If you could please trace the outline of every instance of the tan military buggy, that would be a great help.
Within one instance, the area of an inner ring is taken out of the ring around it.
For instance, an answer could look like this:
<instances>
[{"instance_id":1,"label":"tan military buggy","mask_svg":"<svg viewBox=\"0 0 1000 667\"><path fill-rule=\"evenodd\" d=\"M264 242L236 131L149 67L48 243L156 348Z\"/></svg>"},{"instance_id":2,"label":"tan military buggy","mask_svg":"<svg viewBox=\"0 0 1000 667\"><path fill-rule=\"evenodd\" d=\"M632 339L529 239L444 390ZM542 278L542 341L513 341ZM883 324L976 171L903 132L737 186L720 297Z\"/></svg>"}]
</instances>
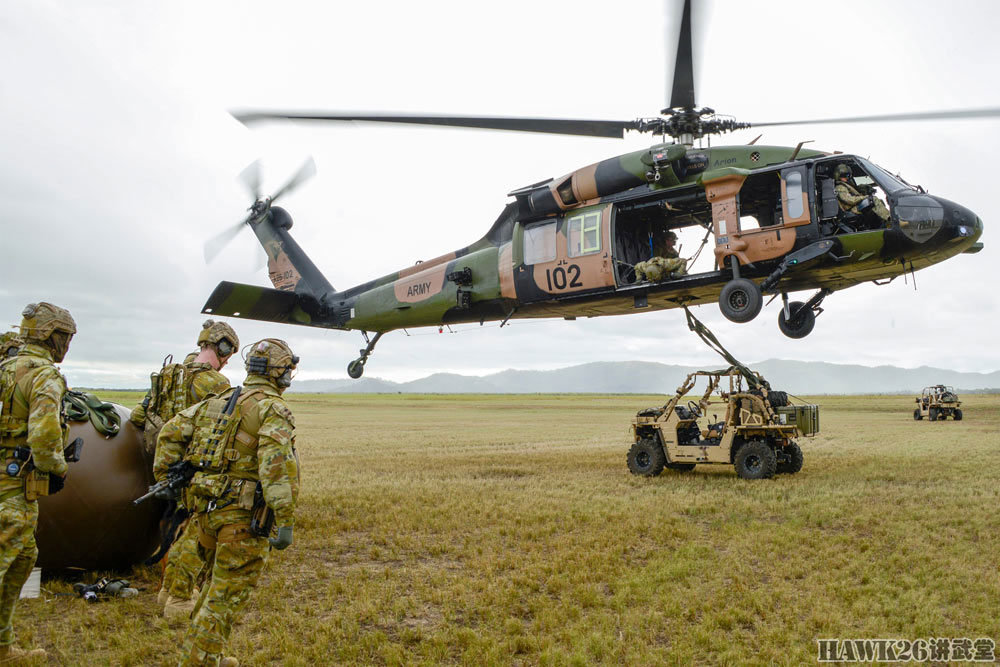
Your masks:
<instances>
[{"instance_id":1,"label":"tan military buggy","mask_svg":"<svg viewBox=\"0 0 1000 667\"><path fill-rule=\"evenodd\" d=\"M943 420L950 416L956 421L962 420L963 414L960 408L961 402L952 386L938 385L924 388L920 397L915 398L917 405L914 411L913 416L914 420L922 420L925 415L931 421Z\"/></svg>"},{"instance_id":2,"label":"tan military buggy","mask_svg":"<svg viewBox=\"0 0 1000 667\"><path fill-rule=\"evenodd\" d=\"M627 455L627 466L634 475L656 476L665 468L682 471L693 470L697 464L716 464L733 465L741 479L769 479L776 473L797 473L803 466L803 453L795 438L814 435L819 429L818 405L789 405L786 392L769 390L769 386L758 374L752 374L744 367L733 366L719 371L699 371L688 375L673 397L663 407L641 410L633 420L634 441ZM683 402L700 377L708 378L708 386L699 400ZM724 379L728 379L728 391L723 390ZM713 409L717 411L709 421L708 416Z\"/></svg>"}]
</instances>

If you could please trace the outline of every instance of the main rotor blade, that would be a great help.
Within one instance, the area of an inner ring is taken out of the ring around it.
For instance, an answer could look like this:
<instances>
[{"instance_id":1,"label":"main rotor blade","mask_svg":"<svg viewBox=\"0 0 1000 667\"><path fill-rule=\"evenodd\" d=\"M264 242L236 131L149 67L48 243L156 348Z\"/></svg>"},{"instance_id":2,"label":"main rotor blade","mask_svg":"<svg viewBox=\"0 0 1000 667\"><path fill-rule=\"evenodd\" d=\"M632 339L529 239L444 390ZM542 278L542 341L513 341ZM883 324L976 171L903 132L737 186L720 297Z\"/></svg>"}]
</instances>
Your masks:
<instances>
[{"instance_id":1,"label":"main rotor blade","mask_svg":"<svg viewBox=\"0 0 1000 667\"><path fill-rule=\"evenodd\" d=\"M992 118L1000 117L1000 108L986 108L982 109L918 112L821 119L757 123L750 123L750 127L784 126L791 125L825 124L870 122L932 120Z\"/></svg>"},{"instance_id":2,"label":"main rotor blade","mask_svg":"<svg viewBox=\"0 0 1000 667\"><path fill-rule=\"evenodd\" d=\"M691 0L684 0L680 31L678 37L677 48L669 108L695 108L695 98L692 47L691 18Z\"/></svg>"},{"instance_id":3,"label":"main rotor blade","mask_svg":"<svg viewBox=\"0 0 1000 667\"><path fill-rule=\"evenodd\" d=\"M238 178L251 193L255 202L261 198L261 182L260 161L256 160L249 165L239 174Z\"/></svg>"},{"instance_id":4,"label":"main rotor blade","mask_svg":"<svg viewBox=\"0 0 1000 667\"><path fill-rule=\"evenodd\" d=\"M628 121L513 117L409 115L306 112L274 111L236 111L231 114L244 124L277 119L323 121L357 121L414 124L503 130L617 138L623 138L625 129L635 129L636 121Z\"/></svg>"},{"instance_id":5,"label":"main rotor blade","mask_svg":"<svg viewBox=\"0 0 1000 667\"><path fill-rule=\"evenodd\" d=\"M225 230L205 243L203 248L204 256L206 263L211 262L221 251L228 244L239 234L242 228L247 222L242 221L236 225Z\"/></svg>"},{"instance_id":6,"label":"main rotor blade","mask_svg":"<svg viewBox=\"0 0 1000 667\"><path fill-rule=\"evenodd\" d=\"M316 168L315 163L312 157L308 157L296 174L293 175L271 198L272 203L285 193L290 192L306 181L313 177L316 173Z\"/></svg>"}]
</instances>

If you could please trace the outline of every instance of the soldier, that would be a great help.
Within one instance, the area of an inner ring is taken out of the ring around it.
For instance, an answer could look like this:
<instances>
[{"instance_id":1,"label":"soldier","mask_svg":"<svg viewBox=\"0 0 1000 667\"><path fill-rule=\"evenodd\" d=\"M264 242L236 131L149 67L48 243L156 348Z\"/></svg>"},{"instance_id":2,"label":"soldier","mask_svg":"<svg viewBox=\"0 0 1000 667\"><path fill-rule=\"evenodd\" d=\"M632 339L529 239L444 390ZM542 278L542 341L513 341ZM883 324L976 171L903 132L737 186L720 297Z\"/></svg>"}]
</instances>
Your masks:
<instances>
[{"instance_id":1,"label":"soldier","mask_svg":"<svg viewBox=\"0 0 1000 667\"><path fill-rule=\"evenodd\" d=\"M0 335L0 361L16 356L23 343L22 339L16 334L12 332L6 332Z\"/></svg>"},{"instance_id":2,"label":"soldier","mask_svg":"<svg viewBox=\"0 0 1000 667\"><path fill-rule=\"evenodd\" d=\"M199 350L196 355L189 354L182 364L165 364L159 372L151 375L151 388L142 402L132 411L131 422L143 428L147 451L154 453L157 435L165 422L182 410L230 387L228 379L219 372L239 347L239 338L230 325L209 319L204 323L197 339ZM195 603L195 586L205 564L197 554L197 531L183 524L179 527L180 535L170 549L164 571L162 585L157 597L158 603L164 605L163 614L167 619L189 617Z\"/></svg>"},{"instance_id":3,"label":"soldier","mask_svg":"<svg viewBox=\"0 0 1000 667\"><path fill-rule=\"evenodd\" d=\"M877 216L883 225L889 221L890 217L889 211L881 199L871 194L862 194L852 182L853 176L851 168L845 164L838 164L834 172L835 182L835 191L841 211L849 212L860 215L871 209L875 216Z\"/></svg>"},{"instance_id":4,"label":"soldier","mask_svg":"<svg viewBox=\"0 0 1000 667\"><path fill-rule=\"evenodd\" d=\"M634 267L637 281L646 280L661 282L677 275L683 275L686 271L686 260L679 258L678 251L674 248L677 238L676 234L663 228L654 232L650 242L651 256L649 260L637 263Z\"/></svg>"},{"instance_id":5,"label":"soldier","mask_svg":"<svg viewBox=\"0 0 1000 667\"><path fill-rule=\"evenodd\" d=\"M38 554L34 533L38 517L37 497L59 492L64 484L68 468L63 453L68 434L61 403L67 388L65 380L53 364L63 361L77 327L68 311L46 302L29 304L24 310L20 331L23 343L16 357L4 360L0 365L0 448L3 454L6 474L0 474L0 649L0 662L45 656L44 648L26 651L14 646L13 615L21 589L31 572Z\"/></svg>"},{"instance_id":6,"label":"soldier","mask_svg":"<svg viewBox=\"0 0 1000 667\"><path fill-rule=\"evenodd\" d=\"M203 560L213 564L210 579L198 602L183 645L181 665L239 665L235 658L221 659L233 625L263 569L271 547L281 550L292 544L293 514L298 492L298 465L294 447L294 418L281 395L291 382L292 374L299 360L284 341L266 338L252 345L246 361L247 378L244 387L232 389L184 410L162 427L153 471L158 481L165 480L169 465L186 462L197 470L186 491L199 535L198 551ZM269 526L268 512L278 527L276 537L268 539L269 530L259 530L257 526Z\"/></svg>"}]
</instances>

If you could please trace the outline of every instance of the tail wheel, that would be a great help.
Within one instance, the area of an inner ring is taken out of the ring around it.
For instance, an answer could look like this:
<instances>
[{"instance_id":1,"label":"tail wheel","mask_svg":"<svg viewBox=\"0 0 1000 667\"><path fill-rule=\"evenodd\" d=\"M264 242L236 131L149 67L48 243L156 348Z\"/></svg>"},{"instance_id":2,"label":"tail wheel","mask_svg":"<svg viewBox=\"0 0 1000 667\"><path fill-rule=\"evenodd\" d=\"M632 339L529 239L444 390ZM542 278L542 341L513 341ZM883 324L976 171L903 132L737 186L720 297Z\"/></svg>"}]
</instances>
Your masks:
<instances>
[{"instance_id":1,"label":"tail wheel","mask_svg":"<svg viewBox=\"0 0 1000 667\"><path fill-rule=\"evenodd\" d=\"M664 470L666 459L661 444L654 438L647 437L641 439L633 444L627 455L627 466L632 474L647 477L657 476Z\"/></svg>"},{"instance_id":2,"label":"tail wheel","mask_svg":"<svg viewBox=\"0 0 1000 667\"><path fill-rule=\"evenodd\" d=\"M800 339L808 335L814 328L816 317L815 312L810 308L806 307L804 303L795 301L788 304L788 308L792 318L786 320L784 308L780 311L778 321L778 326L781 332L789 338Z\"/></svg>"},{"instance_id":3,"label":"tail wheel","mask_svg":"<svg viewBox=\"0 0 1000 667\"><path fill-rule=\"evenodd\" d=\"M804 458L802 451L799 445L795 442L791 442L784 447L782 451L776 466L776 473L783 474L794 474L798 472L802 469Z\"/></svg>"},{"instance_id":4,"label":"tail wheel","mask_svg":"<svg viewBox=\"0 0 1000 667\"><path fill-rule=\"evenodd\" d=\"M731 321L741 323L748 322L754 319L760 311L763 303L762 293L758 285L752 281L744 278L737 278L728 282L723 288L719 297L719 303L720 309L724 316Z\"/></svg>"},{"instance_id":5,"label":"tail wheel","mask_svg":"<svg viewBox=\"0 0 1000 667\"><path fill-rule=\"evenodd\" d=\"M775 453L767 443L759 440L754 440L742 446L738 451L735 458L734 465L738 476L744 479L764 479L773 477L776 471L777 463Z\"/></svg>"}]
</instances>

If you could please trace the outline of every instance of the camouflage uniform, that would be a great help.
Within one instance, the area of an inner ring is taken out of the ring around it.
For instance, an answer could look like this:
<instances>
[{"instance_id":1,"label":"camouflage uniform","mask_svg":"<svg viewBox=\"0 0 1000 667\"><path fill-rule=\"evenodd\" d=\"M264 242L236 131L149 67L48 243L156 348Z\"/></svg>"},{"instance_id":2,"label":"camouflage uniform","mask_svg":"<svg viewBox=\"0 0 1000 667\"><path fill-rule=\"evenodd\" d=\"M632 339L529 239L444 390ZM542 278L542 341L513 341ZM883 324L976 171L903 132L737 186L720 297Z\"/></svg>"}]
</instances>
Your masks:
<instances>
[{"instance_id":1,"label":"camouflage uniform","mask_svg":"<svg viewBox=\"0 0 1000 667\"><path fill-rule=\"evenodd\" d=\"M6 332L0 335L0 361L16 355L18 350L23 344L23 340L16 334L12 332Z\"/></svg>"},{"instance_id":2,"label":"camouflage uniform","mask_svg":"<svg viewBox=\"0 0 1000 667\"><path fill-rule=\"evenodd\" d=\"M202 560L213 563L210 582L202 592L183 646L181 665L218 664L237 616L249 597L266 562L271 543L280 548L290 545L294 509L298 494L298 466L294 448L294 419L281 394L297 360L283 342L270 339L256 343L248 358L248 376L229 424L219 436L220 412L235 390L231 390L179 413L164 426L159 437L154 473L158 480L164 480L169 465L187 459L200 468L186 491L193 513L192 524L198 528L198 551ZM280 543L250 533L254 491L259 480L267 507L273 511L280 535L287 530L288 541ZM284 366L270 363L276 356L271 354L266 372L252 365L259 346L266 343L271 348L278 348L287 362Z\"/></svg>"},{"instance_id":3,"label":"camouflage uniform","mask_svg":"<svg viewBox=\"0 0 1000 667\"><path fill-rule=\"evenodd\" d=\"M847 180L839 180L835 185L835 191L841 211L849 212L860 215L865 213L858 209L858 205L870 196L868 195L863 195L853 186ZM888 222L890 218L890 214L884 203L877 197L871 196L873 206L872 211L883 223Z\"/></svg>"},{"instance_id":4,"label":"camouflage uniform","mask_svg":"<svg viewBox=\"0 0 1000 667\"><path fill-rule=\"evenodd\" d=\"M208 363L194 361L197 353L188 354L182 364L165 364L160 372L151 376L152 387L144 399L132 412L130 420L144 431L147 450L152 454L155 450L155 439L164 423L179 412L213 395L220 393L231 387L228 379ZM164 569L161 590L162 603L181 604L191 599L196 585L207 565L197 553L197 532L189 521L180 526L180 534L170 549ZM207 320L203 325L197 341L200 348L215 344L218 358L229 357L239 346L239 340L235 331L226 323ZM229 342L220 349L220 342L224 339Z\"/></svg>"},{"instance_id":5,"label":"camouflage uniform","mask_svg":"<svg viewBox=\"0 0 1000 667\"><path fill-rule=\"evenodd\" d=\"M676 241L676 236L672 231L665 234L657 234L651 244L651 256L649 260L637 263L634 267L637 281L648 280L655 282L661 282L672 277L671 274L682 275L686 272L686 260L679 258L678 252L674 249L669 241Z\"/></svg>"},{"instance_id":6,"label":"camouflage uniform","mask_svg":"<svg viewBox=\"0 0 1000 667\"><path fill-rule=\"evenodd\" d=\"M67 388L65 380L53 364L62 360L77 328L67 311L47 303L31 304L24 310L21 331L25 341L17 355L0 363L0 450L3 454L6 470L0 477L0 622L0 659L17 658L12 621L20 590L30 574L38 554L34 533L38 517L37 497L49 493L49 476L65 477L68 466L63 455L68 433L62 402ZM26 462L17 473L13 450L18 446L31 448L30 467Z\"/></svg>"}]
</instances>

